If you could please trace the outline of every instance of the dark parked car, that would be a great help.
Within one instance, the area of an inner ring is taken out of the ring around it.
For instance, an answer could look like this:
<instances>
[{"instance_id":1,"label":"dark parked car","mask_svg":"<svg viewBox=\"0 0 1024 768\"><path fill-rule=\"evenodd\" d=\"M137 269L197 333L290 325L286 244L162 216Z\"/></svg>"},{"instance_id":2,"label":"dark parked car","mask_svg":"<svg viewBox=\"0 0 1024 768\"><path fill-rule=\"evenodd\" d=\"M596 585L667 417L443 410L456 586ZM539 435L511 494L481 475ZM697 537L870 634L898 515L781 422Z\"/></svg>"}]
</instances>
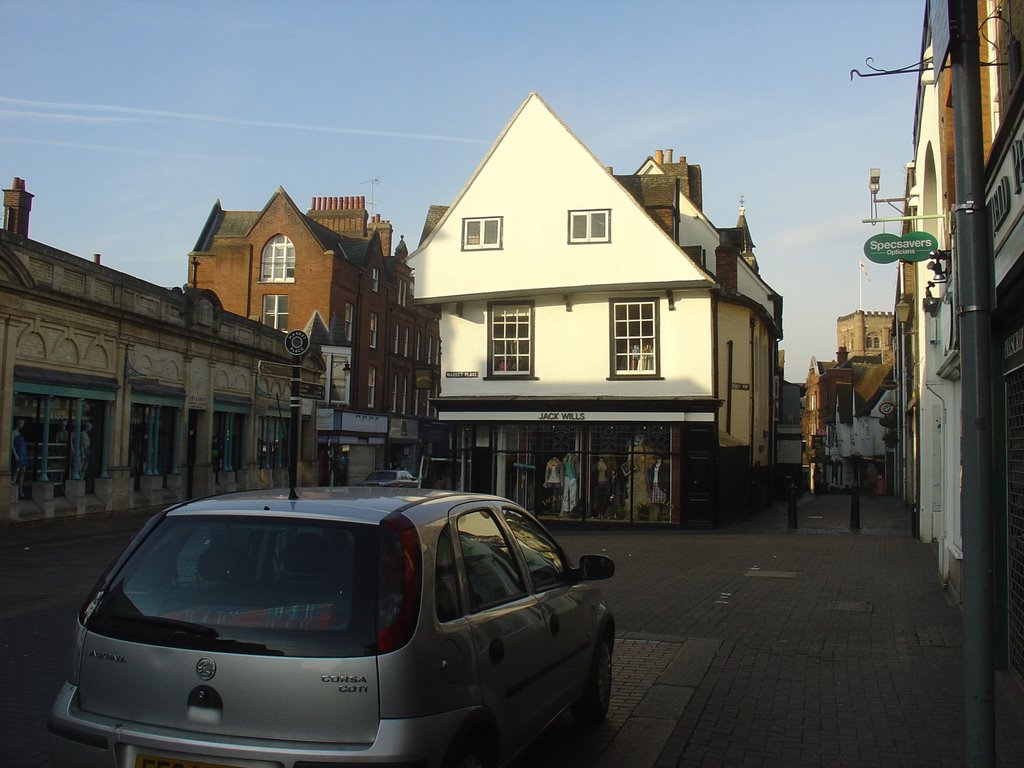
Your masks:
<instances>
[{"instance_id":1,"label":"dark parked car","mask_svg":"<svg viewBox=\"0 0 1024 768\"><path fill-rule=\"evenodd\" d=\"M387 469L385 470L376 470L370 473L365 479L358 484L362 486L399 487L418 487L418 480L414 477L408 471L399 469Z\"/></svg>"},{"instance_id":2,"label":"dark parked car","mask_svg":"<svg viewBox=\"0 0 1024 768\"><path fill-rule=\"evenodd\" d=\"M615 565L603 555L584 555L575 568L547 530L527 512L505 498L460 492L377 488L300 489L298 499L268 491L228 494L174 506L151 519L100 579L79 614L72 669L48 720L51 767L58 768L156 768L160 766L227 768L400 765L427 768L495 768L509 762L568 708L584 723L604 719L610 701L614 620L592 580L611 577Z\"/></svg>"}]
</instances>

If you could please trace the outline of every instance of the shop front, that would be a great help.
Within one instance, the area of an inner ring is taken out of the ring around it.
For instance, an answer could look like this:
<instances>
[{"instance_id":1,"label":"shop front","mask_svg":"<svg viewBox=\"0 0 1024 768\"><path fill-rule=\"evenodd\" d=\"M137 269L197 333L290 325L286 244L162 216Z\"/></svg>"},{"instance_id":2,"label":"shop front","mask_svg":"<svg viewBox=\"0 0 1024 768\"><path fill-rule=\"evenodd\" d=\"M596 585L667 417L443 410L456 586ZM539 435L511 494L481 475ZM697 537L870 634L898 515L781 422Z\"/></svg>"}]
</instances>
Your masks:
<instances>
[{"instance_id":1,"label":"shop front","mask_svg":"<svg viewBox=\"0 0 1024 768\"><path fill-rule=\"evenodd\" d=\"M452 403L439 403L439 417L455 422L455 487L509 497L544 520L624 524L662 524L707 529L715 526L715 426L713 408L705 402L676 404L689 409L632 411L600 409L588 403L589 410L566 410L548 406L540 410L513 411L507 401L500 411L465 410Z\"/></svg>"},{"instance_id":2,"label":"shop front","mask_svg":"<svg viewBox=\"0 0 1024 768\"><path fill-rule=\"evenodd\" d=\"M109 495L110 489L103 481L109 479L108 460L109 409L116 397L117 385L114 380L100 377L69 376L62 372L17 365L14 372L13 414L11 439L12 453L12 500L33 500L41 507L50 508L54 505L79 505L86 496Z\"/></svg>"},{"instance_id":3,"label":"shop front","mask_svg":"<svg viewBox=\"0 0 1024 768\"><path fill-rule=\"evenodd\" d=\"M316 417L317 431L317 479L320 486L333 486L356 485L372 471L379 467L378 458L382 461L385 454L389 425L388 417L384 415L329 408L318 408Z\"/></svg>"}]
</instances>

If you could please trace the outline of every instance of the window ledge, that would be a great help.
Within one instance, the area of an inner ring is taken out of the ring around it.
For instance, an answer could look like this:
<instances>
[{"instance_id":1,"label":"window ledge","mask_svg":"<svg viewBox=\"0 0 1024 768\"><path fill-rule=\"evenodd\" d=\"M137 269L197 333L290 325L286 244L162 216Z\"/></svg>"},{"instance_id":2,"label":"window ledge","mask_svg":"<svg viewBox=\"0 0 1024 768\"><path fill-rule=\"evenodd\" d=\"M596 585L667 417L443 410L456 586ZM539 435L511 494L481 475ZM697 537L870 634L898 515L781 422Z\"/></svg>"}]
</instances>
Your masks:
<instances>
[{"instance_id":1,"label":"window ledge","mask_svg":"<svg viewBox=\"0 0 1024 768\"><path fill-rule=\"evenodd\" d=\"M487 375L483 377L483 380L488 381L540 381L539 377L529 374L525 374L521 375Z\"/></svg>"},{"instance_id":2,"label":"window ledge","mask_svg":"<svg viewBox=\"0 0 1024 768\"><path fill-rule=\"evenodd\" d=\"M664 381L666 377L654 374L649 375L614 375L607 377L607 381Z\"/></svg>"}]
</instances>

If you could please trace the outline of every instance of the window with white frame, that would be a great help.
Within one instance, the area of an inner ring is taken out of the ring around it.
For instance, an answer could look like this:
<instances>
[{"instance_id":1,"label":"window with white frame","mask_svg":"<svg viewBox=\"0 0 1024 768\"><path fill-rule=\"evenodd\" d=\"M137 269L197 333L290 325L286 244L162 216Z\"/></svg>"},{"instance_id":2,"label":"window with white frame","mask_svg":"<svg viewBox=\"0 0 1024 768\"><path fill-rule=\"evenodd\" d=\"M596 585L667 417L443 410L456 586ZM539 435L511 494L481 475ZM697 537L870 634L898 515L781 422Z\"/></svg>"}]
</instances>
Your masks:
<instances>
[{"instance_id":1,"label":"window with white frame","mask_svg":"<svg viewBox=\"0 0 1024 768\"><path fill-rule=\"evenodd\" d=\"M409 357L410 330L409 326L403 326L403 343L402 347L403 349L402 353L404 357Z\"/></svg>"},{"instance_id":2,"label":"window with white frame","mask_svg":"<svg viewBox=\"0 0 1024 768\"><path fill-rule=\"evenodd\" d=\"M377 348L378 336L378 317L377 313L371 313L369 319L370 341L370 348L375 349Z\"/></svg>"},{"instance_id":3,"label":"window with white frame","mask_svg":"<svg viewBox=\"0 0 1024 768\"><path fill-rule=\"evenodd\" d=\"M434 340L433 336L428 334L427 339L427 347L426 362L432 365L434 362L433 356L434 354Z\"/></svg>"},{"instance_id":4,"label":"window with white frame","mask_svg":"<svg viewBox=\"0 0 1024 768\"><path fill-rule=\"evenodd\" d=\"M532 341L532 323L533 307L529 304L501 305L497 304L491 306L491 315L489 327L490 361L491 374L495 376L520 375L529 375L532 371L533 346Z\"/></svg>"},{"instance_id":5,"label":"window with white frame","mask_svg":"<svg viewBox=\"0 0 1024 768\"><path fill-rule=\"evenodd\" d=\"M400 335L400 325L396 322L393 327L393 354L397 355L399 353Z\"/></svg>"},{"instance_id":6,"label":"window with white frame","mask_svg":"<svg viewBox=\"0 0 1024 768\"><path fill-rule=\"evenodd\" d=\"M422 361L421 353L422 351L422 332L419 330L417 330L415 336L415 359L418 361Z\"/></svg>"},{"instance_id":7,"label":"window with white frame","mask_svg":"<svg viewBox=\"0 0 1024 768\"><path fill-rule=\"evenodd\" d=\"M371 408L375 407L376 399L377 371L375 366L368 366L367 389L367 407Z\"/></svg>"},{"instance_id":8,"label":"window with white frame","mask_svg":"<svg viewBox=\"0 0 1024 768\"><path fill-rule=\"evenodd\" d=\"M294 282L295 276L295 254L294 247L289 238L283 235L277 235L265 244L261 258L261 282Z\"/></svg>"},{"instance_id":9,"label":"window with white frame","mask_svg":"<svg viewBox=\"0 0 1024 768\"><path fill-rule=\"evenodd\" d=\"M354 305L351 303L346 303L344 313L344 337L347 342L351 342L352 338L354 318Z\"/></svg>"},{"instance_id":10,"label":"window with white frame","mask_svg":"<svg viewBox=\"0 0 1024 768\"><path fill-rule=\"evenodd\" d=\"M374 267L371 272L371 287L373 292L379 292L380 276L379 269L376 267Z\"/></svg>"},{"instance_id":11,"label":"window with white frame","mask_svg":"<svg viewBox=\"0 0 1024 768\"><path fill-rule=\"evenodd\" d=\"M651 299L647 300L615 301L611 302L612 320L613 374L619 376L657 375L657 302Z\"/></svg>"},{"instance_id":12,"label":"window with white frame","mask_svg":"<svg viewBox=\"0 0 1024 768\"><path fill-rule=\"evenodd\" d=\"M328 402L332 404L348 404L348 381L351 373L350 366L350 356L346 354L330 354L329 370L330 376L328 390Z\"/></svg>"},{"instance_id":13,"label":"window with white frame","mask_svg":"<svg viewBox=\"0 0 1024 768\"><path fill-rule=\"evenodd\" d=\"M603 243L610 242L610 209L598 210L570 211L568 218L568 243Z\"/></svg>"},{"instance_id":14,"label":"window with white frame","mask_svg":"<svg viewBox=\"0 0 1024 768\"><path fill-rule=\"evenodd\" d=\"M501 249L502 245L502 217L488 217L486 218L468 218L463 220L463 250Z\"/></svg>"},{"instance_id":15,"label":"window with white frame","mask_svg":"<svg viewBox=\"0 0 1024 768\"><path fill-rule=\"evenodd\" d=\"M407 298L407 283L404 279L400 278L398 280L398 302L400 306L405 306Z\"/></svg>"},{"instance_id":16,"label":"window with white frame","mask_svg":"<svg viewBox=\"0 0 1024 768\"><path fill-rule=\"evenodd\" d=\"M391 410L396 413L400 412L399 409L399 376L396 372L393 376L392 389L392 399Z\"/></svg>"},{"instance_id":17,"label":"window with white frame","mask_svg":"<svg viewBox=\"0 0 1024 768\"><path fill-rule=\"evenodd\" d=\"M263 298L262 323L267 325L280 331L288 331L288 295L265 295Z\"/></svg>"}]
</instances>

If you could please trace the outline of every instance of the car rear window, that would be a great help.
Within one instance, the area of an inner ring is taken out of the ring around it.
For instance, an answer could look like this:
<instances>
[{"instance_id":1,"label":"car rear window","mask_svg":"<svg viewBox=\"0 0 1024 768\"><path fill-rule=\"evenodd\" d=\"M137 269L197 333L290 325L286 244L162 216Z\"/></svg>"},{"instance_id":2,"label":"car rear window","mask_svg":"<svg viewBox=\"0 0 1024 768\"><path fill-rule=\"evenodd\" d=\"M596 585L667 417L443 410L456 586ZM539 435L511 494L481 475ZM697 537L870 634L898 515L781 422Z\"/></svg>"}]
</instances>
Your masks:
<instances>
[{"instance_id":1,"label":"car rear window","mask_svg":"<svg viewBox=\"0 0 1024 768\"><path fill-rule=\"evenodd\" d=\"M376 576L379 528L372 525L242 516L170 516L143 542L113 581L87 623L91 631L141 643L255 654L324 657L370 655L375 650Z\"/></svg>"}]
</instances>

